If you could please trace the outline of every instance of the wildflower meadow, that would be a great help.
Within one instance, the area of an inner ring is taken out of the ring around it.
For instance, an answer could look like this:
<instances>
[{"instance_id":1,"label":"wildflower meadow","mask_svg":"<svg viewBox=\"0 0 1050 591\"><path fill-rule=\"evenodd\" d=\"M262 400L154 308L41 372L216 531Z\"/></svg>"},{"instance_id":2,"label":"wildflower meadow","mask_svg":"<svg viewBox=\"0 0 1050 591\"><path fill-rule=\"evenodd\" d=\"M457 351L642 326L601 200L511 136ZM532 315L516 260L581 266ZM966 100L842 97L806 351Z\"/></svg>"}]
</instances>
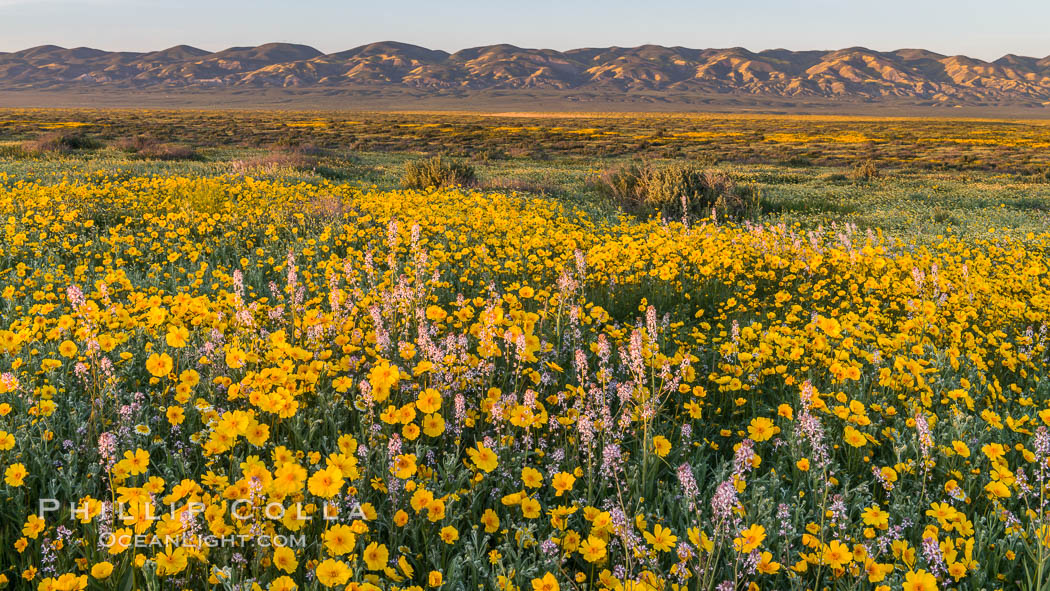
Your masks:
<instances>
[{"instance_id":1,"label":"wildflower meadow","mask_svg":"<svg viewBox=\"0 0 1050 591\"><path fill-rule=\"evenodd\" d=\"M458 188L401 189L247 174L194 175L88 172L48 177L0 179L0 580L5 588L62 591L92 589L355 590L648 591L1034 589L1050 588L1050 395L1047 323L1050 312L1050 233L983 233L914 241L846 223L811 225L705 217L602 216L563 200L525 193Z\"/></svg>"}]
</instances>

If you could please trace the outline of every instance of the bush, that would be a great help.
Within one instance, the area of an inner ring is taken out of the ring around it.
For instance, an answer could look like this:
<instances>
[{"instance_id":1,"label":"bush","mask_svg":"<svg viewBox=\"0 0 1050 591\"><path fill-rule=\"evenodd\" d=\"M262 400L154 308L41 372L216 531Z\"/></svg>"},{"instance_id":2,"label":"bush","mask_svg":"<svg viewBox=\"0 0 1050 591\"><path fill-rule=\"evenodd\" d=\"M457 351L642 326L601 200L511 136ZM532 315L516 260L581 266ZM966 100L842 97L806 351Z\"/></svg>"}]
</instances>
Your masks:
<instances>
[{"instance_id":1,"label":"bush","mask_svg":"<svg viewBox=\"0 0 1050 591\"><path fill-rule=\"evenodd\" d=\"M146 159L172 161L181 160L199 160L203 158L192 148L188 146L172 144L161 144L152 148L143 150L137 153L138 157Z\"/></svg>"},{"instance_id":2,"label":"bush","mask_svg":"<svg viewBox=\"0 0 1050 591\"><path fill-rule=\"evenodd\" d=\"M799 155L795 155L781 162L784 166L796 168L812 167L814 164L812 157L800 153Z\"/></svg>"},{"instance_id":3,"label":"bush","mask_svg":"<svg viewBox=\"0 0 1050 591\"><path fill-rule=\"evenodd\" d=\"M25 149L30 152L41 153L51 152L56 153L67 153L77 150L92 150L101 147L100 142L79 132L57 131L48 134L44 134L35 139L24 144Z\"/></svg>"},{"instance_id":4,"label":"bush","mask_svg":"<svg viewBox=\"0 0 1050 591\"><path fill-rule=\"evenodd\" d=\"M720 163L720 158L713 151L705 151L696 154L693 158L693 161L695 165L703 167L710 167L715 166Z\"/></svg>"},{"instance_id":5,"label":"bush","mask_svg":"<svg viewBox=\"0 0 1050 591\"><path fill-rule=\"evenodd\" d=\"M867 160L854 166L849 175L852 180L868 182L875 180L881 177L881 173L876 164L873 160Z\"/></svg>"},{"instance_id":6,"label":"bush","mask_svg":"<svg viewBox=\"0 0 1050 591\"><path fill-rule=\"evenodd\" d=\"M139 135L134 137L127 137L116 140L109 145L113 148L128 153L135 153L148 146L155 144L155 140L146 136Z\"/></svg>"},{"instance_id":7,"label":"bush","mask_svg":"<svg viewBox=\"0 0 1050 591\"><path fill-rule=\"evenodd\" d=\"M712 209L718 216L738 219L756 217L760 212L760 193L753 184L739 184L728 174L700 169L683 164L676 164L660 167L647 163L643 165L634 164L624 167L608 170L601 174L596 183L597 190L631 213L657 213L671 217L696 216L705 217L711 215Z\"/></svg>"},{"instance_id":8,"label":"bush","mask_svg":"<svg viewBox=\"0 0 1050 591\"><path fill-rule=\"evenodd\" d=\"M6 145L0 145L0 158L14 160L22 160L32 158L34 154L21 145L13 144L8 144Z\"/></svg>"},{"instance_id":9,"label":"bush","mask_svg":"<svg viewBox=\"0 0 1050 591\"><path fill-rule=\"evenodd\" d=\"M136 158L142 159L172 161L179 160L195 160L200 158L199 154L191 147L165 143L160 143L154 139L146 136L137 136L133 138L125 138L113 143L113 147L133 155Z\"/></svg>"},{"instance_id":10,"label":"bush","mask_svg":"<svg viewBox=\"0 0 1050 591\"><path fill-rule=\"evenodd\" d=\"M231 167L234 172L243 174L250 173L262 173L271 174L283 171L306 172L312 171L317 164L316 158L300 152L274 152L269 154L231 162Z\"/></svg>"},{"instance_id":11,"label":"bush","mask_svg":"<svg viewBox=\"0 0 1050 591\"><path fill-rule=\"evenodd\" d=\"M430 158L406 163L404 172L401 178L402 185L406 188L413 189L438 188L459 185L471 185L475 183L476 177L474 168L466 164L436 156Z\"/></svg>"},{"instance_id":12,"label":"bush","mask_svg":"<svg viewBox=\"0 0 1050 591\"><path fill-rule=\"evenodd\" d=\"M472 159L478 162L485 162L505 160L510 158L508 152L498 147L492 147L475 151L469 155Z\"/></svg>"},{"instance_id":13,"label":"bush","mask_svg":"<svg viewBox=\"0 0 1050 591\"><path fill-rule=\"evenodd\" d=\"M480 187L486 191L501 192L521 192L545 195L553 194L558 192L558 186L554 183L543 181L534 181L513 177L500 176L492 178L480 183Z\"/></svg>"},{"instance_id":14,"label":"bush","mask_svg":"<svg viewBox=\"0 0 1050 591\"><path fill-rule=\"evenodd\" d=\"M940 206L936 206L931 211L931 218L938 223L958 223L950 211Z\"/></svg>"}]
</instances>

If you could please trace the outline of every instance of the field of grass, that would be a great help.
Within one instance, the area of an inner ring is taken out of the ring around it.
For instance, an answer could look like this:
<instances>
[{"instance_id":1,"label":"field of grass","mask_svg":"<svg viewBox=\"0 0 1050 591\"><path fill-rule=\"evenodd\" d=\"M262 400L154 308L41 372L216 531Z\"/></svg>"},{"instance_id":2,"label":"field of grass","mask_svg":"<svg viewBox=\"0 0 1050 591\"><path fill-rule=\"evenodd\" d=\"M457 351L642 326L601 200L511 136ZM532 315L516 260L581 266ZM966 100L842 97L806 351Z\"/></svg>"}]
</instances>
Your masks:
<instances>
[{"instance_id":1,"label":"field of grass","mask_svg":"<svg viewBox=\"0 0 1050 591\"><path fill-rule=\"evenodd\" d=\"M811 229L834 224L852 224L862 231L881 231L904 240L926 242L950 234L970 237L996 233L1019 236L1045 229L1050 221L1050 182L1030 176L977 170L941 171L884 168L878 179L860 180L850 177L851 166L809 166L802 168L773 163L755 164L723 162L703 164L703 169L723 172L743 183L755 184L763 198L761 222ZM227 175L273 180L282 179L314 184L336 182L364 189L399 190L405 163L422 159L420 152L385 152L324 149L304 158L288 147L267 149L226 146L199 148L195 159L175 161L146 160L113 148L70 154L19 155L1 160L0 181L10 184L30 180L50 184L66 179L93 181L101 177L164 176L217 177ZM596 190L595 183L602 172L640 159L624 156L602 157L570 155L543 158L461 159L476 168L478 189L551 198L602 218L620 215L617 204ZM0 159L4 151L21 151L19 142L0 143ZM652 159L656 165L677 162L670 159Z\"/></svg>"},{"instance_id":2,"label":"field of grass","mask_svg":"<svg viewBox=\"0 0 1050 591\"><path fill-rule=\"evenodd\" d=\"M0 116L0 558L0 583L16 589L339 589L657 590L1050 589L1050 398L1047 323L1050 313L1050 186L1042 175L1041 124L1021 122L649 117L544 119L545 131L522 142L484 117L420 115L23 111ZM760 196L760 210L745 217L710 215L702 190L683 199L681 216L625 208L605 179L642 159L655 168L694 167L707 188L729 184ZM406 167L438 152L474 170L470 186L404 188ZM927 137L996 138L953 147L980 156L957 168ZM721 125L753 139L700 141L692 134ZM872 152L835 134L896 138ZM673 139L640 145L621 142L626 133ZM357 119L368 130L324 135ZM586 124L577 144L559 143Z\"/></svg>"},{"instance_id":3,"label":"field of grass","mask_svg":"<svg viewBox=\"0 0 1050 591\"><path fill-rule=\"evenodd\" d=\"M75 129L106 141L146 134L160 140L202 146L270 147L308 145L357 151L443 153L479 159L523 158L542 159L555 156L672 158L752 164L784 164L798 168L823 165L842 166L872 159L887 167L923 170L985 170L1039 177L1045 182L1050 164L1050 120L1020 120L793 116L730 114L683 114L513 113L483 115L458 113L370 113L241 111L199 111L0 109L0 140L25 140L47 130Z\"/></svg>"}]
</instances>

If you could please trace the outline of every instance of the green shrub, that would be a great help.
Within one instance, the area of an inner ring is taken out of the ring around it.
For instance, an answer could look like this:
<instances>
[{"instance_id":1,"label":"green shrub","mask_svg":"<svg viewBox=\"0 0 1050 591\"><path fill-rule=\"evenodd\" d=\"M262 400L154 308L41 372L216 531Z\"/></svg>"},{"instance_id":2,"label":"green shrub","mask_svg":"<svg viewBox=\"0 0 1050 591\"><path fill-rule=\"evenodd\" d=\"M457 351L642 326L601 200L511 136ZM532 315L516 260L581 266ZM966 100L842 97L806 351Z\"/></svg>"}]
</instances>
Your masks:
<instances>
[{"instance_id":1,"label":"green shrub","mask_svg":"<svg viewBox=\"0 0 1050 591\"><path fill-rule=\"evenodd\" d=\"M958 223L950 211L940 206L936 206L931 211L931 218L938 223Z\"/></svg>"},{"instance_id":2,"label":"green shrub","mask_svg":"<svg viewBox=\"0 0 1050 591\"><path fill-rule=\"evenodd\" d=\"M716 166L720 161L720 159L716 153L709 151L704 151L699 153L698 153L693 157L693 161L697 166L708 167Z\"/></svg>"},{"instance_id":3,"label":"green shrub","mask_svg":"<svg viewBox=\"0 0 1050 591\"><path fill-rule=\"evenodd\" d=\"M760 213L760 193L753 184L740 184L727 174L678 163L660 167L647 163L643 165L634 164L606 171L600 175L595 184L598 191L627 211L639 214L656 214L678 218L686 216L708 217L714 212L717 216L737 219L754 218Z\"/></svg>"},{"instance_id":4,"label":"green shrub","mask_svg":"<svg viewBox=\"0 0 1050 591\"><path fill-rule=\"evenodd\" d=\"M781 162L784 166L796 168L811 167L814 165L812 157L804 154L797 154Z\"/></svg>"},{"instance_id":5,"label":"green shrub","mask_svg":"<svg viewBox=\"0 0 1050 591\"><path fill-rule=\"evenodd\" d=\"M89 137L79 132L58 131L42 135L35 139L24 144L25 149L30 152L41 153L51 152L56 153L67 153L78 150L93 150L101 147L101 143L97 140Z\"/></svg>"},{"instance_id":6,"label":"green shrub","mask_svg":"<svg viewBox=\"0 0 1050 591\"><path fill-rule=\"evenodd\" d=\"M866 160L855 165L851 171L849 176L854 180L868 182L875 180L881 177L881 172L873 160Z\"/></svg>"},{"instance_id":7,"label":"green shrub","mask_svg":"<svg viewBox=\"0 0 1050 591\"><path fill-rule=\"evenodd\" d=\"M230 163L231 169L237 174L271 174L303 172L313 172L318 163L318 159L300 152L284 151L278 151L250 158L235 160Z\"/></svg>"},{"instance_id":8,"label":"green shrub","mask_svg":"<svg viewBox=\"0 0 1050 591\"><path fill-rule=\"evenodd\" d=\"M510 158L509 154L503 149L499 147L490 147L472 152L470 156L474 161L481 162L502 161Z\"/></svg>"},{"instance_id":9,"label":"green shrub","mask_svg":"<svg viewBox=\"0 0 1050 591\"><path fill-rule=\"evenodd\" d=\"M12 160L22 160L32 158L34 154L21 145L15 144L6 144L4 145L0 145L0 158Z\"/></svg>"},{"instance_id":10,"label":"green shrub","mask_svg":"<svg viewBox=\"0 0 1050 591\"><path fill-rule=\"evenodd\" d=\"M198 160L202 158L192 147L167 143L161 143L150 137L141 135L131 138L126 138L119 140L112 146L129 154L138 159L171 161L182 160Z\"/></svg>"},{"instance_id":11,"label":"green shrub","mask_svg":"<svg viewBox=\"0 0 1050 591\"><path fill-rule=\"evenodd\" d=\"M475 183L476 177L474 168L467 164L436 156L430 158L406 163L404 172L401 178L401 183L405 188L412 189L439 188L460 185L471 185Z\"/></svg>"}]
</instances>

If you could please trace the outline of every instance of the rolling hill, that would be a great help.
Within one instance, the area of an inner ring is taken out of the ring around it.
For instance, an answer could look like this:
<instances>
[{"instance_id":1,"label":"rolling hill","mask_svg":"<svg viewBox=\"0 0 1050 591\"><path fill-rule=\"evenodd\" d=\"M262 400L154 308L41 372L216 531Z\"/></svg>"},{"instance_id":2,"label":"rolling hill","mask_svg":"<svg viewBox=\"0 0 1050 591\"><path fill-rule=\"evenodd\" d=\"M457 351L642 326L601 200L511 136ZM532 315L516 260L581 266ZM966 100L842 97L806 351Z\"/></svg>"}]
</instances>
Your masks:
<instances>
[{"instance_id":1,"label":"rolling hill","mask_svg":"<svg viewBox=\"0 0 1050 591\"><path fill-rule=\"evenodd\" d=\"M1050 59L1008 55L991 62L960 56L947 56L920 49L879 52L860 47L829 51L791 51L779 49L754 52L743 48L703 49L658 46L591 48L562 51L521 48L506 44L472 48L450 53L397 42L379 42L327 55L306 45L274 43L251 47L234 47L213 53L185 45L148 53L116 52L49 45L0 54L0 92L37 91L107 94L161 92L173 97L185 92L225 90L242 94L283 89L294 94L433 97L440 96L467 99L477 93L507 97L538 92L579 101L633 97L652 102L690 101L690 97L721 97L743 105L768 100L909 104L925 106L1015 107L1042 109L1050 106Z\"/></svg>"}]
</instances>

